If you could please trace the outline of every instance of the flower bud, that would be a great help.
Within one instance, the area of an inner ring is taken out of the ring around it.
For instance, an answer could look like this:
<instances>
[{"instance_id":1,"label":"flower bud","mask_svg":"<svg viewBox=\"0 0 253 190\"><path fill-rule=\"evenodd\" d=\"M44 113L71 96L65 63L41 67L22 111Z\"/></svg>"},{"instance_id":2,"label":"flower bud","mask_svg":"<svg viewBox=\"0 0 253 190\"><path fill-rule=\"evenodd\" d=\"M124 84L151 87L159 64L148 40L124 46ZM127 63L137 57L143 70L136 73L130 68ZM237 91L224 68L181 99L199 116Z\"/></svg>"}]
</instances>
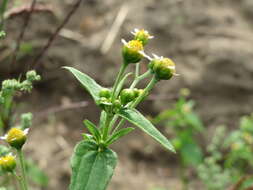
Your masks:
<instances>
[{"instance_id":1,"label":"flower bud","mask_svg":"<svg viewBox=\"0 0 253 190\"><path fill-rule=\"evenodd\" d=\"M28 130L29 129L25 129L24 131L20 129L16 128L12 128L7 134L6 139L7 143L12 147L16 148L17 149L21 149L25 142L26 142Z\"/></svg>"},{"instance_id":2,"label":"flower bud","mask_svg":"<svg viewBox=\"0 0 253 190\"><path fill-rule=\"evenodd\" d=\"M120 100L115 100L113 106L114 104L114 108L119 109L121 108L121 104Z\"/></svg>"},{"instance_id":3,"label":"flower bud","mask_svg":"<svg viewBox=\"0 0 253 190\"><path fill-rule=\"evenodd\" d=\"M151 39L154 37L152 36L148 33L149 32L143 29L142 30L136 29L132 32L131 32L135 37L134 36L134 40L140 40L138 41L142 42L143 46L144 46L148 43L149 39Z\"/></svg>"},{"instance_id":4,"label":"flower bud","mask_svg":"<svg viewBox=\"0 0 253 190\"><path fill-rule=\"evenodd\" d=\"M109 99L111 96L111 91L109 89L105 88L103 88L99 93L99 97L103 98L102 97Z\"/></svg>"},{"instance_id":5,"label":"flower bud","mask_svg":"<svg viewBox=\"0 0 253 190\"><path fill-rule=\"evenodd\" d=\"M144 91L143 89L139 89L135 88L133 89L135 96L136 99L138 97L145 92Z\"/></svg>"},{"instance_id":6,"label":"flower bud","mask_svg":"<svg viewBox=\"0 0 253 190\"><path fill-rule=\"evenodd\" d=\"M155 59L150 62L149 67L151 70L156 76L158 80L168 80L174 75L176 75L175 64L171 59L167 58L162 58L160 59Z\"/></svg>"},{"instance_id":7,"label":"flower bud","mask_svg":"<svg viewBox=\"0 0 253 190\"><path fill-rule=\"evenodd\" d=\"M120 96L121 103L124 105L130 102L135 99L135 95L134 90L130 89L125 89L121 91Z\"/></svg>"},{"instance_id":8,"label":"flower bud","mask_svg":"<svg viewBox=\"0 0 253 190\"><path fill-rule=\"evenodd\" d=\"M3 92L5 90L16 90L20 89L20 83L15 79L7 79L9 80L4 80L2 83L2 88Z\"/></svg>"},{"instance_id":9,"label":"flower bud","mask_svg":"<svg viewBox=\"0 0 253 190\"><path fill-rule=\"evenodd\" d=\"M32 71L28 71L26 74L26 76L27 80L32 82L33 81L37 81L41 80L41 78L39 74L38 76L35 70L30 70Z\"/></svg>"},{"instance_id":10,"label":"flower bud","mask_svg":"<svg viewBox=\"0 0 253 190\"><path fill-rule=\"evenodd\" d=\"M122 53L124 60L126 64L132 63L136 63L140 61L141 60L143 56L140 52L142 52L144 50L142 42L141 42L138 40L132 40L127 43L125 40L122 40L122 41L124 44L122 51Z\"/></svg>"},{"instance_id":11,"label":"flower bud","mask_svg":"<svg viewBox=\"0 0 253 190\"><path fill-rule=\"evenodd\" d=\"M1 167L3 171L8 172L12 172L16 167L16 161L14 156L10 154L2 157L0 157L0 167Z\"/></svg>"}]
</instances>

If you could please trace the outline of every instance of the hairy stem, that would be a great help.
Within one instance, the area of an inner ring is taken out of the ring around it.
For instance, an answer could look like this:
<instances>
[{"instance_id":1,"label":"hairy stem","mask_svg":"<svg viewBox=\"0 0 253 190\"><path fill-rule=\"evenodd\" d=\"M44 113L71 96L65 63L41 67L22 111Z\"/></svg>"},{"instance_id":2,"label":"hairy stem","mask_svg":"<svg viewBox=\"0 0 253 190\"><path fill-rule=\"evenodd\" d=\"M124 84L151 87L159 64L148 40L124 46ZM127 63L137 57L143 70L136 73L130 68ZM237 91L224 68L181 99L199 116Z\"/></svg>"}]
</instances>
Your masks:
<instances>
[{"instance_id":1,"label":"hairy stem","mask_svg":"<svg viewBox=\"0 0 253 190\"><path fill-rule=\"evenodd\" d=\"M23 153L21 149L20 149L16 151L18 152L17 153L19 158L21 169L21 180L23 184L23 188L24 186L23 190L28 190L28 184L27 182L26 171L24 157Z\"/></svg>"},{"instance_id":2,"label":"hairy stem","mask_svg":"<svg viewBox=\"0 0 253 190\"><path fill-rule=\"evenodd\" d=\"M112 102L113 104L116 98L115 96L116 90L118 86L118 84L119 84L126 69L127 65L128 64L122 64L120 68L120 70L118 74L115 82L113 87L112 94Z\"/></svg>"},{"instance_id":3,"label":"hairy stem","mask_svg":"<svg viewBox=\"0 0 253 190\"><path fill-rule=\"evenodd\" d=\"M142 80L150 76L151 75L151 71L149 70L143 74L139 76L136 76L133 82L130 87L130 89L131 89L135 88L138 83Z\"/></svg>"},{"instance_id":4,"label":"hairy stem","mask_svg":"<svg viewBox=\"0 0 253 190\"><path fill-rule=\"evenodd\" d=\"M107 138L109 133L110 123L113 117L114 116L107 113L106 118L105 125L103 129L103 137L102 137L105 142Z\"/></svg>"}]
</instances>

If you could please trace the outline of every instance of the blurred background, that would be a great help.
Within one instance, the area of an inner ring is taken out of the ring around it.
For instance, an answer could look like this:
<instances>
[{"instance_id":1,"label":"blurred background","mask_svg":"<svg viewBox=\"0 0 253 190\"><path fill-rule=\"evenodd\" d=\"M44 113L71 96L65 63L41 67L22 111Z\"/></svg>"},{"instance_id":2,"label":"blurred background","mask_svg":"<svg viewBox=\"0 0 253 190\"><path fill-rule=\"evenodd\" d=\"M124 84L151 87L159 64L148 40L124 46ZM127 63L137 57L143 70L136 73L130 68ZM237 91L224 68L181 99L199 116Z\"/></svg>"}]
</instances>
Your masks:
<instances>
[{"instance_id":1,"label":"blurred background","mask_svg":"<svg viewBox=\"0 0 253 190\"><path fill-rule=\"evenodd\" d=\"M5 31L7 35L0 43L0 81L9 78L18 77L33 65L42 77L42 81L36 84L33 93L17 97L18 101L23 102L18 107L18 112L25 111L30 111L34 113L34 119L32 129L25 149L27 153L49 177L49 185L41 189L56 190L67 189L70 178L69 160L75 144L82 139L81 133L86 131L81 121L86 118L97 123L100 110L96 107L88 93L82 88L72 75L61 68L63 66L72 66L90 75L100 84L107 87L113 83L122 60L121 55L121 38L129 40L133 37L130 33L134 28L145 29L155 36L145 49L148 54L154 53L173 59L176 64L177 72L181 75L169 81L162 81L157 85L148 99L138 107L151 120L165 110L173 110L181 97L186 105L188 100L194 100L195 104L190 106L190 113L194 112L193 118L201 125L204 131L196 134L196 140L203 151L203 155L209 154L204 149L210 142L218 126L224 125L228 132L238 128L241 118L246 115L250 115L253 109L253 0L247 0L119 0L82 0L68 22L63 26L43 56L38 57L52 35L76 4L78 0L38 0L36 4L20 47L15 63L13 63L13 53L28 14L32 0L14 0L9 3L5 16ZM180 159L182 155L169 153L149 137L140 131L136 130L111 147L118 153L119 161L115 173L108 189L113 190L173 190L182 189L182 180ZM197 165L186 171L190 181L190 189L205 189L202 181L198 178ZM164 124L157 120L156 125L168 138L175 138L168 128L172 127L168 123ZM146 72L148 62L144 60L141 66L141 71Z\"/></svg>"}]
</instances>

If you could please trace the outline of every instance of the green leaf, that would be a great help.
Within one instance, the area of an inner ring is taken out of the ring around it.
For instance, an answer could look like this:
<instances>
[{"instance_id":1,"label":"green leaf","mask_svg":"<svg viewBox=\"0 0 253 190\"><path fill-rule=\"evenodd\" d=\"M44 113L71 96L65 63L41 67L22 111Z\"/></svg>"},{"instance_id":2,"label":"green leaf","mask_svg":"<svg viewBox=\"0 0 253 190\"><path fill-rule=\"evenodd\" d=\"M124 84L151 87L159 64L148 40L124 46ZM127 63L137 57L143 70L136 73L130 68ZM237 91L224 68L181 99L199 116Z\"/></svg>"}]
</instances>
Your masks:
<instances>
[{"instance_id":1,"label":"green leaf","mask_svg":"<svg viewBox=\"0 0 253 190\"><path fill-rule=\"evenodd\" d=\"M105 190L113 174L117 161L117 155L111 150L105 147L103 150L99 150L98 146L94 143L86 141L81 141L75 148L74 153L71 159L72 175L71 179L70 190Z\"/></svg>"},{"instance_id":2,"label":"green leaf","mask_svg":"<svg viewBox=\"0 0 253 190\"><path fill-rule=\"evenodd\" d=\"M106 145L109 145L113 143L121 137L126 135L135 129L130 127L129 128L125 128L120 130L115 133L107 140Z\"/></svg>"},{"instance_id":3,"label":"green leaf","mask_svg":"<svg viewBox=\"0 0 253 190\"><path fill-rule=\"evenodd\" d=\"M123 118L127 120L131 123L135 125L148 134L156 140L166 148L172 151L173 152L175 152L174 148L172 145L165 136L164 136L155 128L151 122L147 119L139 112L135 109L121 109L118 114Z\"/></svg>"},{"instance_id":4,"label":"green leaf","mask_svg":"<svg viewBox=\"0 0 253 190\"><path fill-rule=\"evenodd\" d=\"M98 83L97 85L96 81L87 75L81 72L74 68L70 67L62 67L64 68L71 72L76 78L86 89L91 95L95 101L97 103L99 100L99 93L102 89L102 88Z\"/></svg>"},{"instance_id":5,"label":"green leaf","mask_svg":"<svg viewBox=\"0 0 253 190\"><path fill-rule=\"evenodd\" d=\"M101 111L100 119L99 126L100 128L105 126L106 117L107 113L103 110L104 111Z\"/></svg>"},{"instance_id":6,"label":"green leaf","mask_svg":"<svg viewBox=\"0 0 253 190\"><path fill-rule=\"evenodd\" d=\"M86 126L91 134L94 136L98 143L99 139L100 141L101 135L95 124L94 124L88 120L84 120L85 121L83 122L85 126L86 124Z\"/></svg>"},{"instance_id":7,"label":"green leaf","mask_svg":"<svg viewBox=\"0 0 253 190\"><path fill-rule=\"evenodd\" d=\"M44 186L44 187L48 185L48 182L49 180L46 174L31 160L26 160L26 167L28 176L32 181L38 185L43 186Z\"/></svg>"}]
</instances>

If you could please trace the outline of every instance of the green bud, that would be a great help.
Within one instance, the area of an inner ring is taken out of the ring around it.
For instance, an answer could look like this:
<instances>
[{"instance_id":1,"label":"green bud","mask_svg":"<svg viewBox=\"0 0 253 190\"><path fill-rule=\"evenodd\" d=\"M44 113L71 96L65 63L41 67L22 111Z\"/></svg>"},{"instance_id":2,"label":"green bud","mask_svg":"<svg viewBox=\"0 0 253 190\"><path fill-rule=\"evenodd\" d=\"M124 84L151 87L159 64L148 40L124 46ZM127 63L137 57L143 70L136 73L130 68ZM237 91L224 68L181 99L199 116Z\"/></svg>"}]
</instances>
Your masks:
<instances>
[{"instance_id":1,"label":"green bud","mask_svg":"<svg viewBox=\"0 0 253 190\"><path fill-rule=\"evenodd\" d=\"M135 98L139 97L144 91L143 89L139 89L135 88L133 89L135 96Z\"/></svg>"},{"instance_id":2,"label":"green bud","mask_svg":"<svg viewBox=\"0 0 253 190\"><path fill-rule=\"evenodd\" d=\"M22 82L21 85L21 90L24 91L30 92L32 90L33 86L31 81L30 80L26 80Z\"/></svg>"},{"instance_id":3,"label":"green bud","mask_svg":"<svg viewBox=\"0 0 253 190\"><path fill-rule=\"evenodd\" d=\"M15 157L10 154L2 157L0 157L0 167L1 167L3 171L8 172L12 172L16 167L16 162Z\"/></svg>"},{"instance_id":4,"label":"green bud","mask_svg":"<svg viewBox=\"0 0 253 190\"><path fill-rule=\"evenodd\" d=\"M8 90L18 90L20 87L20 83L15 79L7 79L9 80L4 80L2 83L2 89L3 91Z\"/></svg>"},{"instance_id":5,"label":"green bud","mask_svg":"<svg viewBox=\"0 0 253 190\"><path fill-rule=\"evenodd\" d=\"M135 94L134 90L130 89L125 89L121 91L120 96L121 103L124 105L134 100L135 98Z\"/></svg>"},{"instance_id":6,"label":"green bud","mask_svg":"<svg viewBox=\"0 0 253 190\"><path fill-rule=\"evenodd\" d=\"M103 88L99 93L99 97L103 97L109 99L111 97L111 93L110 89L106 88Z\"/></svg>"},{"instance_id":7,"label":"green bud","mask_svg":"<svg viewBox=\"0 0 253 190\"><path fill-rule=\"evenodd\" d=\"M120 100L115 100L114 104L113 104L116 109L120 109L121 108L121 104Z\"/></svg>"},{"instance_id":8,"label":"green bud","mask_svg":"<svg viewBox=\"0 0 253 190\"><path fill-rule=\"evenodd\" d=\"M29 128L32 124L32 120L33 114L31 113L25 113L21 115L21 123L22 129L24 129Z\"/></svg>"},{"instance_id":9,"label":"green bud","mask_svg":"<svg viewBox=\"0 0 253 190\"><path fill-rule=\"evenodd\" d=\"M113 108L113 112L116 113L120 110L122 106L120 100L118 100L118 99L114 101Z\"/></svg>"},{"instance_id":10,"label":"green bud","mask_svg":"<svg viewBox=\"0 0 253 190\"><path fill-rule=\"evenodd\" d=\"M138 40L132 40L127 43L128 42L123 41L124 45L122 51L123 58L125 63L129 64L130 63L136 63L140 61L141 60L143 56L140 52L141 51L143 51L143 43Z\"/></svg>"},{"instance_id":11,"label":"green bud","mask_svg":"<svg viewBox=\"0 0 253 190\"><path fill-rule=\"evenodd\" d=\"M35 70L30 70L32 71L28 71L26 74L26 78L27 80L32 82L33 81L37 81L41 80L41 78L39 74L38 76Z\"/></svg>"}]
</instances>

